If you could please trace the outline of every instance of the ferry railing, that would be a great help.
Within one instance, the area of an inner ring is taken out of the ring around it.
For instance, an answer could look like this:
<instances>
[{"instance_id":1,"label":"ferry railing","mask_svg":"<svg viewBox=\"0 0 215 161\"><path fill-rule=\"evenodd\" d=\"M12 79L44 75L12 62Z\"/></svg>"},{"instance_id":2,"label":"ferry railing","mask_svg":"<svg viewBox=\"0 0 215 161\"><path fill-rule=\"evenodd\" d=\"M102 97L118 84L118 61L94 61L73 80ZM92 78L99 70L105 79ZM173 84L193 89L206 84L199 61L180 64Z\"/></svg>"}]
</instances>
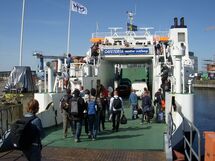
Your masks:
<instances>
[{"instance_id":1,"label":"ferry railing","mask_svg":"<svg viewBox=\"0 0 215 161\"><path fill-rule=\"evenodd\" d=\"M1 138L2 136L5 132L6 131L10 128L11 123L16 119L20 118L22 114L22 111L19 110L22 110L22 104L18 104L20 105L9 105L9 107L2 107L0 110L0 134Z\"/></svg>"},{"instance_id":2,"label":"ferry railing","mask_svg":"<svg viewBox=\"0 0 215 161\"><path fill-rule=\"evenodd\" d=\"M201 161L201 153L200 144L201 146L200 137L200 133L196 126L190 121L181 113L179 111L179 113L183 120L182 125L183 134L184 146L184 152L187 160L190 161L194 160L193 157L198 161ZM168 128L169 142L169 146L171 146L171 140L176 129L173 119L171 111L168 115L168 124L169 124ZM197 136L197 152L194 150L193 145L194 141L194 137L192 136L196 136L194 134L198 135ZM188 133L189 131L189 138L185 135L187 131Z\"/></svg>"},{"instance_id":3,"label":"ferry railing","mask_svg":"<svg viewBox=\"0 0 215 161\"><path fill-rule=\"evenodd\" d=\"M131 32L126 31L124 32L102 32L92 33L92 38L101 37L105 38L104 37L114 36L118 37L116 36L130 36L128 35L137 36L150 36L148 35L147 35L145 31L135 31L135 32L133 31L131 35Z\"/></svg>"},{"instance_id":4,"label":"ferry railing","mask_svg":"<svg viewBox=\"0 0 215 161\"><path fill-rule=\"evenodd\" d=\"M201 145L200 138L200 133L196 126L190 121L185 117L183 115L183 121L182 128L183 126L183 131L185 131L185 127L187 129L188 127L189 131L189 140L185 135L185 134L183 135L184 141L184 148L186 157L188 161L192 161L194 156L197 161L201 161L201 156L200 143ZM198 135L197 136L197 153L192 146L193 144L193 140L194 140L193 136L195 136L194 134Z\"/></svg>"},{"instance_id":5,"label":"ferry railing","mask_svg":"<svg viewBox=\"0 0 215 161\"><path fill-rule=\"evenodd\" d=\"M146 36L153 35L148 33L150 32L142 31L132 31L132 35L131 32L126 31L122 32L113 31L111 32L100 32L92 33L92 38L101 37L105 38L103 37L115 36L130 36L128 35L137 36ZM155 31L154 36L169 37L169 32L167 31Z\"/></svg>"}]
</instances>

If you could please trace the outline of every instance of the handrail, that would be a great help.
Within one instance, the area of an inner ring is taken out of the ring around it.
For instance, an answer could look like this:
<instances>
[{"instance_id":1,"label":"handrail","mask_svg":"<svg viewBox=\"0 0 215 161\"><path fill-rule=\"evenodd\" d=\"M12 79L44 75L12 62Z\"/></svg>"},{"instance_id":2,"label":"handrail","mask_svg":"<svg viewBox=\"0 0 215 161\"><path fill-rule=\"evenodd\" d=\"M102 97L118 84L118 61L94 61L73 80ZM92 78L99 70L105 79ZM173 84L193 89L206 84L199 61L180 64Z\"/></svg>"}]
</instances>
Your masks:
<instances>
[{"instance_id":1,"label":"handrail","mask_svg":"<svg viewBox=\"0 0 215 161\"><path fill-rule=\"evenodd\" d=\"M186 158L188 161L192 161L194 156L197 161L201 161L201 153L200 144L201 146L200 137L200 133L196 126L183 115L182 113L178 112L182 118L183 119L182 126L184 142L184 150ZM175 125L173 120L171 112L168 115L169 119L168 120L169 127L168 125L169 137L170 143L169 141L169 146L171 146L171 139L175 130L173 130L173 126ZM193 134L196 133L197 135L198 143L197 147L198 147L197 153L192 146L193 146ZM185 132L189 132L190 136L189 139L185 136ZM186 126L186 131L185 129Z\"/></svg>"},{"instance_id":2,"label":"handrail","mask_svg":"<svg viewBox=\"0 0 215 161\"><path fill-rule=\"evenodd\" d=\"M15 116L14 109L18 107L19 108L23 106L19 106L22 104L19 105L18 106L16 105L11 105L8 107L2 107L0 110L0 135L2 138L2 134L3 135L5 131L7 131L10 127L11 122L12 122L19 117L21 116Z\"/></svg>"},{"instance_id":3,"label":"handrail","mask_svg":"<svg viewBox=\"0 0 215 161\"><path fill-rule=\"evenodd\" d=\"M201 161L201 156L200 143L201 145L200 138L200 133L196 126L185 117L183 115L183 132L185 127L187 124L189 127L189 132L190 136L189 141L185 135L183 136L184 140L184 148L186 157L188 161L192 161L193 160L193 156L198 160L196 161ZM198 152L195 151L192 146L193 144L193 133L196 132L198 140ZM186 125L185 124L186 122Z\"/></svg>"}]
</instances>

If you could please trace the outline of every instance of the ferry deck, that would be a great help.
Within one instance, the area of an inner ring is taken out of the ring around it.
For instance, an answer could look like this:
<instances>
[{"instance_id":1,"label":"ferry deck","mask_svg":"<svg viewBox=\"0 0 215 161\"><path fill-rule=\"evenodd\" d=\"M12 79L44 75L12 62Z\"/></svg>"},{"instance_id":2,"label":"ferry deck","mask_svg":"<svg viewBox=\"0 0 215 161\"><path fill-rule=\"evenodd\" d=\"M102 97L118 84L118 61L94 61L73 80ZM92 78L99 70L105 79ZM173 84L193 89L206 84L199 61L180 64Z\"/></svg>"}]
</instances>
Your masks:
<instances>
[{"instance_id":1,"label":"ferry deck","mask_svg":"<svg viewBox=\"0 0 215 161\"><path fill-rule=\"evenodd\" d=\"M102 161L129 161L133 160L138 161L162 161L166 160L166 157L164 143L164 134L166 131L166 124L162 123L156 123L155 118L154 118L149 125L145 122L142 126L140 123L141 122L140 118L135 120L131 120L131 110L129 107L128 101L125 104L125 114L128 120L127 124L123 125L121 124L118 132L112 132L112 123L108 121L105 122L105 130L99 133L97 138L95 141L91 141L85 133L83 125L82 129L81 142L75 143L73 138L70 136L65 139L63 137L62 125L55 127L45 129L46 136L43 141L42 160L45 161ZM10 161L13 160L22 161L26 160L21 151L11 151L9 152L1 153L0 160Z\"/></svg>"}]
</instances>

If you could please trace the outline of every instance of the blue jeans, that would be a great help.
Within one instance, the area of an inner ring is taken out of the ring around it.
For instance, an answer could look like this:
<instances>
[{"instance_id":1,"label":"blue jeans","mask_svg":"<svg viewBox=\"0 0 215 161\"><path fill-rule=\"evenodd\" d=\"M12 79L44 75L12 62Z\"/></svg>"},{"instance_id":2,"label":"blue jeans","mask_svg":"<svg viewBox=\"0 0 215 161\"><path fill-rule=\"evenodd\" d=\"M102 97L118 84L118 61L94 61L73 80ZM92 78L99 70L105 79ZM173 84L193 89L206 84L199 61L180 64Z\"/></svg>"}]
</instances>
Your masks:
<instances>
[{"instance_id":1,"label":"blue jeans","mask_svg":"<svg viewBox=\"0 0 215 161\"><path fill-rule=\"evenodd\" d=\"M97 124L96 115L94 114L92 115L88 115L89 125L89 129L91 137L95 139L97 134Z\"/></svg>"},{"instance_id":2,"label":"blue jeans","mask_svg":"<svg viewBox=\"0 0 215 161\"><path fill-rule=\"evenodd\" d=\"M23 152L26 157L28 161L41 161L41 146L37 145L32 145L31 147L25 150L23 150Z\"/></svg>"},{"instance_id":3,"label":"blue jeans","mask_svg":"<svg viewBox=\"0 0 215 161\"><path fill-rule=\"evenodd\" d=\"M75 139L78 139L79 141L80 137L82 128L82 120L74 120L73 122L75 133Z\"/></svg>"}]
</instances>

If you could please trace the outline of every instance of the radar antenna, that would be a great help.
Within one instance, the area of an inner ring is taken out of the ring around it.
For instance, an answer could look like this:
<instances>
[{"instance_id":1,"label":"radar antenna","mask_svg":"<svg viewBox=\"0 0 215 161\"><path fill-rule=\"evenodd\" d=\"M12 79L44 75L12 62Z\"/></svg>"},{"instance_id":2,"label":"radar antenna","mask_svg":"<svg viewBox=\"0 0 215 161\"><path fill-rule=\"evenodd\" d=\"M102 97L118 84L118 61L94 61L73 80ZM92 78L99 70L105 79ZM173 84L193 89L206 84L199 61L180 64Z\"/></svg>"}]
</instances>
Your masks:
<instances>
[{"instance_id":1,"label":"radar antenna","mask_svg":"<svg viewBox=\"0 0 215 161\"><path fill-rule=\"evenodd\" d=\"M146 31L145 32L146 37L147 36L151 35L151 34L149 30L153 30L155 28L153 27L142 27L138 29Z\"/></svg>"},{"instance_id":2,"label":"radar antenna","mask_svg":"<svg viewBox=\"0 0 215 161\"><path fill-rule=\"evenodd\" d=\"M124 28L120 27L109 27L108 29L112 30L111 31L111 35L113 36L115 36L113 35L118 36L117 34L117 30L120 30Z\"/></svg>"}]
</instances>

